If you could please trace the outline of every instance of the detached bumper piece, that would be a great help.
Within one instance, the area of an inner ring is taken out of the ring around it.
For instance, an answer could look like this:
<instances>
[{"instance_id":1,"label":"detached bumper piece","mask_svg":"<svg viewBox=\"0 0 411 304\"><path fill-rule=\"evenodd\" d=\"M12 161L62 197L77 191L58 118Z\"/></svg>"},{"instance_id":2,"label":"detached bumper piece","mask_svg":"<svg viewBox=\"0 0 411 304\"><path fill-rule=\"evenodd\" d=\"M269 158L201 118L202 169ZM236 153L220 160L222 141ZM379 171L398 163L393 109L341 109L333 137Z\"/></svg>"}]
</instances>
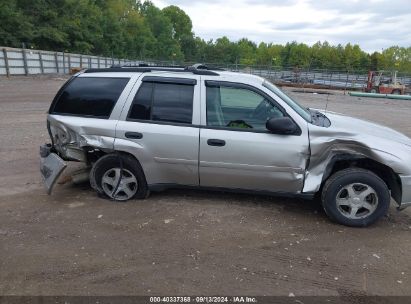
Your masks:
<instances>
[{"instance_id":1,"label":"detached bumper piece","mask_svg":"<svg viewBox=\"0 0 411 304\"><path fill-rule=\"evenodd\" d=\"M66 167L67 165L56 153L52 152L52 146L49 144L40 146L40 171L42 176L43 182L47 190L47 193L50 195L55 184L59 177Z\"/></svg>"}]
</instances>

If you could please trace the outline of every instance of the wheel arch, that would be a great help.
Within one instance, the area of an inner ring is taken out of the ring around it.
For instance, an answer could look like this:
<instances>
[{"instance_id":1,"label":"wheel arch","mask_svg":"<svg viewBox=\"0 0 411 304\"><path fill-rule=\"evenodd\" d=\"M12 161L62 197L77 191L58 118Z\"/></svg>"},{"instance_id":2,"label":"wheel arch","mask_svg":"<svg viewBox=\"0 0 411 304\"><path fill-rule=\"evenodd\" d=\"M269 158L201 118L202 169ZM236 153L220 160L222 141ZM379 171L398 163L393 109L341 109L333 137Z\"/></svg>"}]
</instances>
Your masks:
<instances>
[{"instance_id":1,"label":"wheel arch","mask_svg":"<svg viewBox=\"0 0 411 304\"><path fill-rule=\"evenodd\" d=\"M98 152L94 152L94 153L87 157L87 161L90 162L95 162L102 157L108 155L112 155L126 157L130 158L134 161L135 161L141 165L140 161L139 161L135 155L129 152L121 150L104 151L100 150ZM89 149L84 149L86 153L89 150L93 150L93 148L91 147L86 147Z\"/></svg>"},{"instance_id":2,"label":"wheel arch","mask_svg":"<svg viewBox=\"0 0 411 304\"><path fill-rule=\"evenodd\" d=\"M399 177L390 167L372 159L359 155L347 154L338 154L331 158L326 167L323 174L320 188L318 192L321 192L324 185L328 178L338 171L343 170L349 168L359 168L371 171L383 180L386 184L390 191L393 198L397 203L401 203L402 193L402 189L401 182Z\"/></svg>"},{"instance_id":3,"label":"wheel arch","mask_svg":"<svg viewBox=\"0 0 411 304\"><path fill-rule=\"evenodd\" d=\"M146 177L143 169L139 160L132 154L127 152L113 150L115 151L107 151L98 155L95 162L94 162L90 171L90 183L92 188L96 190L99 194L103 194L104 192L102 187L99 182L101 175L101 168L105 166L109 161L108 165L114 161L114 166L119 167L123 170L123 168L129 170L133 172L138 181L138 190L134 197L141 199L146 198L149 194Z\"/></svg>"}]
</instances>

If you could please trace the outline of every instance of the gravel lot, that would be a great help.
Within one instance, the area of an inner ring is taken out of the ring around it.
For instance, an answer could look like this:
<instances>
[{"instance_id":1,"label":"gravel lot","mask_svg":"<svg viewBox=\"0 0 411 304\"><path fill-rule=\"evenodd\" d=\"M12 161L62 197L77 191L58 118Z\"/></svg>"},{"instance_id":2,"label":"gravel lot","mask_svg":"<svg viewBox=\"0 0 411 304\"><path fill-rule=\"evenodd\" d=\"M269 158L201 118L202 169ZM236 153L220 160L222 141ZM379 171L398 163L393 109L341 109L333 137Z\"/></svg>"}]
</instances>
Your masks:
<instances>
[{"instance_id":1,"label":"gravel lot","mask_svg":"<svg viewBox=\"0 0 411 304\"><path fill-rule=\"evenodd\" d=\"M48 197L42 187L38 169L38 146L48 140L45 124L47 106L65 79L49 77L15 77L11 79L0 78L0 295L214 295L218 294L231 295L342 295L411 295L411 210L397 212L393 204L388 216L371 227L364 229L347 228L330 222L317 202L260 196L198 191L174 190L152 194L148 200L123 203L116 203L97 197L88 185L76 186L69 183L56 186L54 194ZM384 124L411 136L411 102L382 99L360 99L334 92L330 95L290 92L302 103L310 107L324 108L328 98L328 110L345 113Z\"/></svg>"}]
</instances>

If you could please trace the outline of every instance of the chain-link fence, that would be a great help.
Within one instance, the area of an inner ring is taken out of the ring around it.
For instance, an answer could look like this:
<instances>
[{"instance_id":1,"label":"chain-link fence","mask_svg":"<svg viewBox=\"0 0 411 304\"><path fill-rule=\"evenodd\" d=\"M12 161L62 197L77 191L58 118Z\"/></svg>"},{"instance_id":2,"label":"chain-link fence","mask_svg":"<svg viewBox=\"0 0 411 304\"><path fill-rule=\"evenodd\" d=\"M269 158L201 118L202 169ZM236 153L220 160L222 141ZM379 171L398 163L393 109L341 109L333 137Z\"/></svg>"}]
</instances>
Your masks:
<instances>
[{"instance_id":1,"label":"chain-link fence","mask_svg":"<svg viewBox=\"0 0 411 304\"><path fill-rule=\"evenodd\" d=\"M295 87L314 88L336 89L357 90L361 90L366 87L368 78L368 71L345 71L330 69L320 69L302 68L290 67L270 66L252 65L230 64L204 63L209 67L222 68L226 70L253 74L263 77L277 84ZM407 86L408 92L411 92L411 75L404 73L397 73L397 81ZM175 65L175 62L167 61L156 61L150 60L149 64L166 66ZM382 82L390 81L391 74L385 72L381 79ZM194 63L186 63L182 66L192 65Z\"/></svg>"}]
</instances>

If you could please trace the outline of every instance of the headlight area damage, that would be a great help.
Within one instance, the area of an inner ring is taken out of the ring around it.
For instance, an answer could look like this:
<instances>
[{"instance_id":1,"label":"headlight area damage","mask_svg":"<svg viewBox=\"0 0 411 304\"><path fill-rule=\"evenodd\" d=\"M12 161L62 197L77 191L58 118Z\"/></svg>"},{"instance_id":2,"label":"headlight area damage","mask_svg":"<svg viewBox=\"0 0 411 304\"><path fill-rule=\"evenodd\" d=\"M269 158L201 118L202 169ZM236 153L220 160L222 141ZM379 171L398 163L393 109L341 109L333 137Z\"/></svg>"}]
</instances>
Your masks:
<instances>
[{"instance_id":1,"label":"headlight area damage","mask_svg":"<svg viewBox=\"0 0 411 304\"><path fill-rule=\"evenodd\" d=\"M40 147L40 171L48 194L51 194L53 187L60 176L67 166L66 161L75 161L85 163L86 167L90 169L90 164L95 161L104 154L113 152L116 121L106 120L101 120L98 127L87 119L79 117L63 116L54 115L48 117L48 129L52 144L45 144Z\"/></svg>"}]
</instances>

